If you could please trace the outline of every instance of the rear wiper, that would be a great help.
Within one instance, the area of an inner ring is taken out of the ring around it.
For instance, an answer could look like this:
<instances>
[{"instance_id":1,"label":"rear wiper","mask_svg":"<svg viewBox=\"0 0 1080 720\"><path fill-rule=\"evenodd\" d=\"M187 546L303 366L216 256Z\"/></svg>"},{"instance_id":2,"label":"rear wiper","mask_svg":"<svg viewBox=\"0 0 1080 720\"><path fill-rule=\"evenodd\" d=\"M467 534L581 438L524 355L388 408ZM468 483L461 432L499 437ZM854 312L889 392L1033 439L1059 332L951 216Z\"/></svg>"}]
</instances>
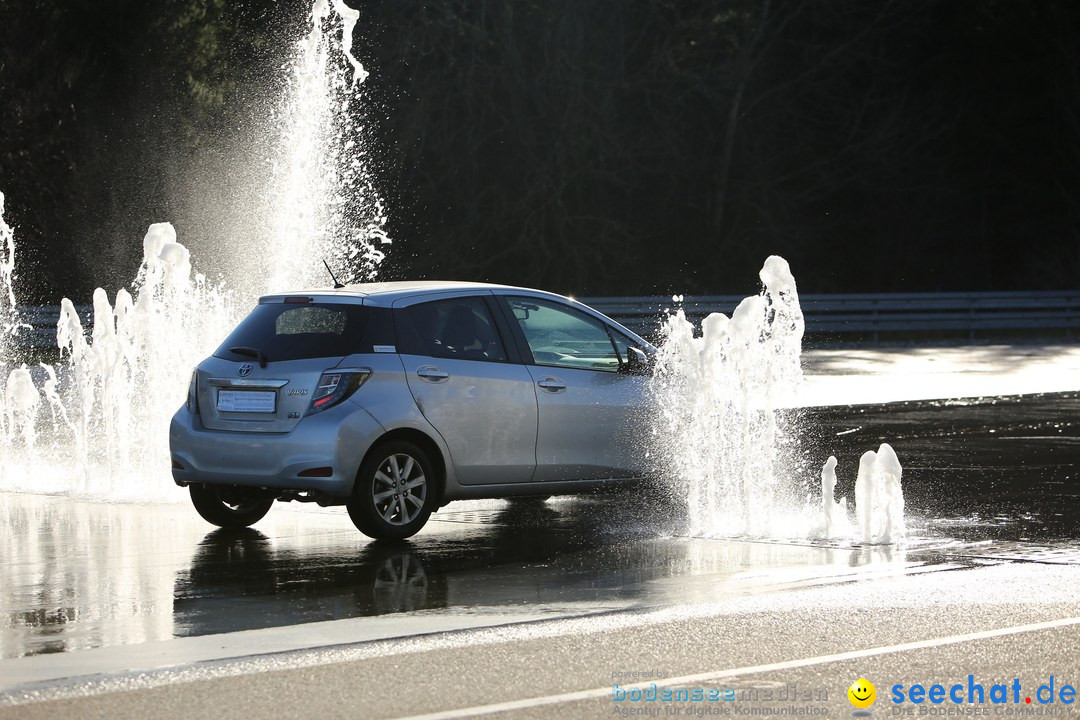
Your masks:
<instances>
[{"instance_id":1,"label":"rear wiper","mask_svg":"<svg viewBox=\"0 0 1080 720\"><path fill-rule=\"evenodd\" d=\"M250 357L257 358L260 368L265 368L267 364L267 356L259 349L245 346L229 347L229 352Z\"/></svg>"}]
</instances>

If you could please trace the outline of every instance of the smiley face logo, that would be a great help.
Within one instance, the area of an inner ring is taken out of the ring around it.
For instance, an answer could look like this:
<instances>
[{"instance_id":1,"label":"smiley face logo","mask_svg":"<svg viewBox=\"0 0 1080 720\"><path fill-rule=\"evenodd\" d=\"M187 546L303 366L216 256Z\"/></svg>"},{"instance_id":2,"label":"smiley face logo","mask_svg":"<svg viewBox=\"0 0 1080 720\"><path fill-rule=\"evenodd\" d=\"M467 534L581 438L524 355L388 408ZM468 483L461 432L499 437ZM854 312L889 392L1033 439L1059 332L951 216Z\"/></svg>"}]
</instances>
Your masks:
<instances>
[{"instance_id":1,"label":"smiley face logo","mask_svg":"<svg viewBox=\"0 0 1080 720\"><path fill-rule=\"evenodd\" d=\"M876 690L873 684L861 677L851 685L848 690L848 697L853 706L857 708L864 709L873 704L876 698Z\"/></svg>"}]
</instances>

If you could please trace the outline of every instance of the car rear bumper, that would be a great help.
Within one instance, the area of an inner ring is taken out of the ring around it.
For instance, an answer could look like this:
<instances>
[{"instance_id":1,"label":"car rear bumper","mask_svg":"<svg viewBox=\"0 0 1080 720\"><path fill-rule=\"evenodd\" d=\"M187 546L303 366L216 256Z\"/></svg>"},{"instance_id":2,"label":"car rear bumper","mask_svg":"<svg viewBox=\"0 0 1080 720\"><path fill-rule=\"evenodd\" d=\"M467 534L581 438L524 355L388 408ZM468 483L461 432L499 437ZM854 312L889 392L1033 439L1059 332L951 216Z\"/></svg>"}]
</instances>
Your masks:
<instances>
[{"instance_id":1,"label":"car rear bumper","mask_svg":"<svg viewBox=\"0 0 1080 720\"><path fill-rule=\"evenodd\" d=\"M304 419L287 433L235 432L205 429L198 416L182 408L174 415L170 427L170 450L173 478L179 484L203 483L218 485L236 485L289 490L314 491L337 497L346 497L351 494L357 471L368 449L386 431L369 413L351 403ZM301 472L330 467L332 472L328 477L300 477Z\"/></svg>"}]
</instances>

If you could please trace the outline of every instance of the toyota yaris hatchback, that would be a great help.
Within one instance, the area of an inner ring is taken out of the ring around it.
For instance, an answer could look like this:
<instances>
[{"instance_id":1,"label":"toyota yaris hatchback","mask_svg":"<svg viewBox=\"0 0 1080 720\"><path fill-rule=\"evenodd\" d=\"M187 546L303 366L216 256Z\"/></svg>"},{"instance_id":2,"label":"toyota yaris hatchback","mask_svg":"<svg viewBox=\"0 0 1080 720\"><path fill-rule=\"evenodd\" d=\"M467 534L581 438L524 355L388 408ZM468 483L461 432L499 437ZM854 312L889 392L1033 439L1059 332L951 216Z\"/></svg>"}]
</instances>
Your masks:
<instances>
[{"instance_id":1,"label":"toyota yaris hatchback","mask_svg":"<svg viewBox=\"0 0 1080 720\"><path fill-rule=\"evenodd\" d=\"M275 500L345 505L354 524L369 537L402 539L418 532L434 510L453 500L575 493L642 477L641 422L647 373L655 348L626 328L580 303L551 293L496 285L435 282L392 282L264 297L215 352L193 371L186 405L175 414L170 429L172 472L177 485L187 486L196 511L211 524L233 528L252 525L266 514Z\"/></svg>"}]
</instances>

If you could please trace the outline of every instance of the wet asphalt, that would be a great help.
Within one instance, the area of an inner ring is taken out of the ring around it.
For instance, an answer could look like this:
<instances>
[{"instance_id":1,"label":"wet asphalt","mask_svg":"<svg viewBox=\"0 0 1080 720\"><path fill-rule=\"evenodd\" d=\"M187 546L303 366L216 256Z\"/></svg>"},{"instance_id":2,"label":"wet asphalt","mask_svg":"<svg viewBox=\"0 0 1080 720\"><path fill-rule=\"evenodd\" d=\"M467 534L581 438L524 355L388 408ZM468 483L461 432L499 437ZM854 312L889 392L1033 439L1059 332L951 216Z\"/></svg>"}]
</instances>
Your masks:
<instances>
[{"instance_id":1,"label":"wet asphalt","mask_svg":"<svg viewBox=\"0 0 1080 720\"><path fill-rule=\"evenodd\" d=\"M902 459L910 538L903 547L682 537L670 508L660 512L650 495L636 492L510 503L499 501L451 504L410 542L380 544L357 533L342 510L279 507L254 528L232 533L207 527L186 504L145 506L97 503L63 496L0 495L0 716L65 715L138 716L151 702L181 713L199 698L240 692L265 704L273 673L294 675L363 704L363 713L324 706L294 687L264 709L301 718L317 707L332 717L392 717L457 707L510 716L601 716L618 708L607 695L561 698L567 691L597 690L625 668L654 667L670 676L755 667L1080 616L1080 393L805 410L799 414L799 474L810 492L827 454L839 457L837 494L850 497L859 455L887 440ZM1015 659L1034 675L1046 668L1080 681L1075 625L1035 629L1047 637L999 654L998 671ZM915 663L944 673L982 659L972 648L1006 641L983 636L921 650ZM404 700L365 681L345 690L336 674L343 666L393 685L388 666L416 674L419 656L433 667ZM790 668L816 684L852 659L827 659ZM773 682L787 669L764 669L730 676L742 683ZM917 651L901 649L866 657L887 664ZM844 632L844 614L857 618L860 633ZM838 694L822 707L843 708L846 700Z\"/></svg>"},{"instance_id":2,"label":"wet asphalt","mask_svg":"<svg viewBox=\"0 0 1080 720\"><path fill-rule=\"evenodd\" d=\"M815 459L833 453L839 459L837 493L851 498L859 455L888 441L901 459L906 509L921 534L934 537L948 537L971 542L1070 542L1080 537L1080 392L1036 395L941 400L807 410L800 420L809 450L802 457Z\"/></svg>"}]
</instances>

